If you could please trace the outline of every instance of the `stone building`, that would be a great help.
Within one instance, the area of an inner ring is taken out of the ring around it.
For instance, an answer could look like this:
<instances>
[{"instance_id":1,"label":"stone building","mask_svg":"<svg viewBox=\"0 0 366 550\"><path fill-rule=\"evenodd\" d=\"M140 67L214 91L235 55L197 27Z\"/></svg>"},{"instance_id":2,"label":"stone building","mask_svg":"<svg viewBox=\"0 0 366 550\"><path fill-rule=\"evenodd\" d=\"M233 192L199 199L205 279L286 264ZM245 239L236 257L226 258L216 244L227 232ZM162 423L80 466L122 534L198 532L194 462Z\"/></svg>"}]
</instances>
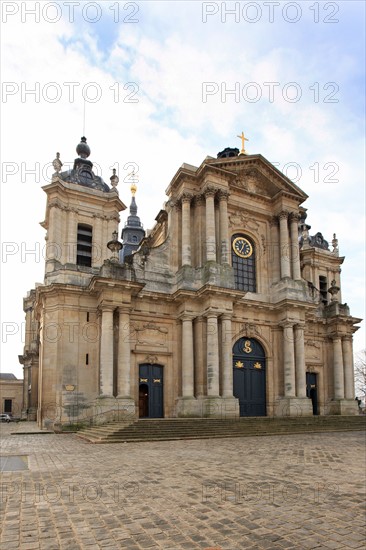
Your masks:
<instances>
[{"instance_id":1,"label":"stone building","mask_svg":"<svg viewBox=\"0 0 366 550\"><path fill-rule=\"evenodd\" d=\"M7 413L15 418L20 417L23 406L23 380L17 379L15 375L11 373L0 373L0 413Z\"/></svg>"},{"instance_id":2,"label":"stone building","mask_svg":"<svg viewBox=\"0 0 366 550\"><path fill-rule=\"evenodd\" d=\"M319 414L357 414L354 392L352 336L361 320L351 317L348 306L342 303L340 267L344 260L339 254L335 234L330 248L320 232L312 236L302 204L308 196L260 154L251 155L229 147L214 157L207 156L199 167L183 163L166 189L167 198L153 228L146 235L138 215L133 185L130 214L118 242L120 214L126 208L117 191L118 175L112 174L110 187L94 173L86 138L81 139L73 169L63 173L59 153L54 162L55 172L50 183L42 187L47 196L45 222L47 248L44 283L31 290L24 302L26 317L26 341L23 356L25 387L31 387L29 407L42 426L83 419L104 422L116 411L137 417L216 416L291 416Z\"/></svg>"}]
</instances>

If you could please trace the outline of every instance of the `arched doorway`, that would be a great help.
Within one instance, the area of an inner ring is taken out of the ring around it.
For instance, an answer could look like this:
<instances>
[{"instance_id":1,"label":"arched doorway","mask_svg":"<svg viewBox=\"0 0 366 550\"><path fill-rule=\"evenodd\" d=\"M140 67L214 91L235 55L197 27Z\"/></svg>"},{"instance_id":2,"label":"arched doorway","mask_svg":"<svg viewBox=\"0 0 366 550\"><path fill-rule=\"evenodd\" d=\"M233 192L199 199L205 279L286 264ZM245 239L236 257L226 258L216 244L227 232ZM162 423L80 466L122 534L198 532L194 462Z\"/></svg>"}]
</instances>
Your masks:
<instances>
[{"instance_id":1,"label":"arched doorway","mask_svg":"<svg viewBox=\"0 0 366 550\"><path fill-rule=\"evenodd\" d=\"M161 418L164 416L163 411L163 366L152 364L143 364L139 366L139 418Z\"/></svg>"},{"instance_id":2,"label":"arched doorway","mask_svg":"<svg viewBox=\"0 0 366 550\"><path fill-rule=\"evenodd\" d=\"M266 416L266 370L265 353L263 348L257 340L243 337L238 340L233 347L233 393L235 397L239 399L240 416Z\"/></svg>"},{"instance_id":3,"label":"arched doorway","mask_svg":"<svg viewBox=\"0 0 366 550\"><path fill-rule=\"evenodd\" d=\"M147 384L141 384L140 382L139 389L139 417L148 417L149 415L148 410L149 412L149 388Z\"/></svg>"}]
</instances>

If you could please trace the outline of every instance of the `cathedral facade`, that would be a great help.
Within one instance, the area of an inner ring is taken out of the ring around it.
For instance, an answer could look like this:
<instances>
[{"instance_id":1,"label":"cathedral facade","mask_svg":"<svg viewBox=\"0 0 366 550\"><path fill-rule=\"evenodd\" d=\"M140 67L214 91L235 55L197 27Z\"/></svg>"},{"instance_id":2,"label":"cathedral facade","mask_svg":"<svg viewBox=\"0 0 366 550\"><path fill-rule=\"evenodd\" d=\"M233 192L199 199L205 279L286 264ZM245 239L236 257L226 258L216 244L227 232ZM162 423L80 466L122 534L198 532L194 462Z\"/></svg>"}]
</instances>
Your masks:
<instances>
[{"instance_id":1,"label":"cathedral facade","mask_svg":"<svg viewBox=\"0 0 366 550\"><path fill-rule=\"evenodd\" d=\"M133 185L130 214L124 227L119 231L120 214L126 208L117 191L118 177L114 172L110 186L94 174L88 145L82 137L73 169L63 173L59 154L54 162L55 172L50 183L43 187L47 200L45 221L46 253L44 283L31 290L23 301L26 315L26 341L20 361L24 366L24 408L42 426L54 426L69 422L104 422L118 414L129 418L275 416L357 414L354 389L352 336L360 320L351 316L348 306L342 303L340 267L343 262L335 235L330 247L320 232L312 236L302 204L308 196L261 155L250 155L228 147L214 158L207 156L199 167L183 163L166 189L167 198L153 228L146 234L138 214Z\"/></svg>"}]
</instances>

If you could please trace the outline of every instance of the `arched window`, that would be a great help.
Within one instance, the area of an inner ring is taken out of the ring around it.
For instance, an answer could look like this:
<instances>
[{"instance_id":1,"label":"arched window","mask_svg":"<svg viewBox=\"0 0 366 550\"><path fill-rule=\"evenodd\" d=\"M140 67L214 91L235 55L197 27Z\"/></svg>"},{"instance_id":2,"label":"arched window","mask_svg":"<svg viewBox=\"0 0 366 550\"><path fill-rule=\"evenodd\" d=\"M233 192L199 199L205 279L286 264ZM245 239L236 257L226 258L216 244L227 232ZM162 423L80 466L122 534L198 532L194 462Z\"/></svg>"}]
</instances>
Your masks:
<instances>
[{"instance_id":1,"label":"arched window","mask_svg":"<svg viewBox=\"0 0 366 550\"><path fill-rule=\"evenodd\" d=\"M92 263L92 227L88 225L84 224L78 224L77 235L77 265L86 266L91 267Z\"/></svg>"},{"instance_id":2,"label":"arched window","mask_svg":"<svg viewBox=\"0 0 366 550\"><path fill-rule=\"evenodd\" d=\"M232 266L234 270L235 284L236 289L245 291L256 292L256 274L255 251L255 247L253 241L247 236L243 234L234 234L231 239L232 245Z\"/></svg>"}]
</instances>

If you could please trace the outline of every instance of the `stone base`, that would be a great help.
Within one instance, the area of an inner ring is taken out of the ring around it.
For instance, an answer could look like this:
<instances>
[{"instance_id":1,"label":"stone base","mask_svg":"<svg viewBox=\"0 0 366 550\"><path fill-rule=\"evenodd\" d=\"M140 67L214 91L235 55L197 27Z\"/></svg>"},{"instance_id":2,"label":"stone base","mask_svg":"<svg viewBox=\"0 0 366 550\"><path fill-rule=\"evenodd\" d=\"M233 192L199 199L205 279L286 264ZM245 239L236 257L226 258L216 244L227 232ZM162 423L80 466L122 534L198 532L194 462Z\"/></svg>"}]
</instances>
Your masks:
<instances>
[{"instance_id":1,"label":"stone base","mask_svg":"<svg viewBox=\"0 0 366 550\"><path fill-rule=\"evenodd\" d=\"M136 405L134 400L130 397L117 396L117 409L118 415L120 420L124 420L131 419L133 422L138 416L138 409Z\"/></svg>"},{"instance_id":2,"label":"stone base","mask_svg":"<svg viewBox=\"0 0 366 550\"><path fill-rule=\"evenodd\" d=\"M199 417L199 409L197 399L193 397L181 397L176 400L176 413L177 417Z\"/></svg>"},{"instance_id":3,"label":"stone base","mask_svg":"<svg viewBox=\"0 0 366 550\"><path fill-rule=\"evenodd\" d=\"M135 403L133 399L129 397L116 397L99 396L95 401L91 412L93 424L103 424L107 422L116 421L131 420L131 422L135 420L137 416Z\"/></svg>"},{"instance_id":4,"label":"stone base","mask_svg":"<svg viewBox=\"0 0 366 550\"><path fill-rule=\"evenodd\" d=\"M358 403L352 399L342 399L340 400L333 400L329 402L327 414L334 415L346 415L344 416L358 415L359 413Z\"/></svg>"},{"instance_id":5,"label":"stone base","mask_svg":"<svg viewBox=\"0 0 366 550\"><path fill-rule=\"evenodd\" d=\"M32 407L28 409L23 409L21 413L21 418L30 421L36 421L37 419L37 409L36 407Z\"/></svg>"},{"instance_id":6,"label":"stone base","mask_svg":"<svg viewBox=\"0 0 366 550\"><path fill-rule=\"evenodd\" d=\"M309 416L313 416L312 400L308 398L284 397L277 400L274 407L274 416L279 417L294 417Z\"/></svg>"},{"instance_id":7,"label":"stone base","mask_svg":"<svg viewBox=\"0 0 366 550\"><path fill-rule=\"evenodd\" d=\"M201 396L197 398L178 398L176 406L176 413L178 417L207 418L235 418L239 417L239 404L238 399L231 397L226 398L220 397Z\"/></svg>"}]
</instances>

